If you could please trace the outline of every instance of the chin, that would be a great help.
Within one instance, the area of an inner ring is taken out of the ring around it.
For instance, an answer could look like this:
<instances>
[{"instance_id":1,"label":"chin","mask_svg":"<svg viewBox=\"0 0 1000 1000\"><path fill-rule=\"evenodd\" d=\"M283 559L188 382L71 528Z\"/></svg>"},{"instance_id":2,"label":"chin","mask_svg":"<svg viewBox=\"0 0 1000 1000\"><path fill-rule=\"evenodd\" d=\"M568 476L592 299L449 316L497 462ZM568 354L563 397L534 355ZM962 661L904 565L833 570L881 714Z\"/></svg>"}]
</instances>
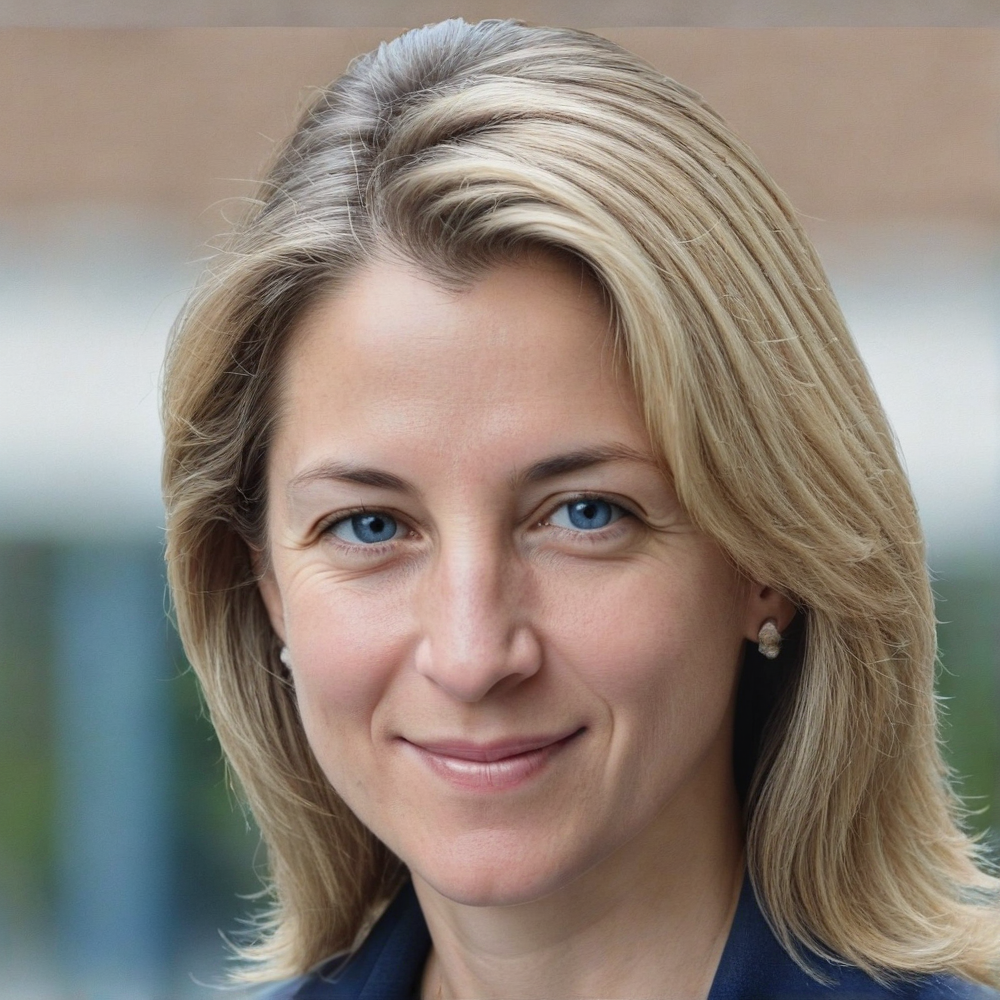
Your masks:
<instances>
[{"instance_id":1,"label":"chin","mask_svg":"<svg viewBox=\"0 0 1000 1000\"><path fill-rule=\"evenodd\" d=\"M506 831L500 832L491 830L468 833L444 843L438 842L433 851L413 858L409 870L437 893L456 903L469 906L512 906L537 900L561 888L592 865L582 860L568 857L564 846L556 858L544 849L545 838L525 838Z\"/></svg>"}]
</instances>

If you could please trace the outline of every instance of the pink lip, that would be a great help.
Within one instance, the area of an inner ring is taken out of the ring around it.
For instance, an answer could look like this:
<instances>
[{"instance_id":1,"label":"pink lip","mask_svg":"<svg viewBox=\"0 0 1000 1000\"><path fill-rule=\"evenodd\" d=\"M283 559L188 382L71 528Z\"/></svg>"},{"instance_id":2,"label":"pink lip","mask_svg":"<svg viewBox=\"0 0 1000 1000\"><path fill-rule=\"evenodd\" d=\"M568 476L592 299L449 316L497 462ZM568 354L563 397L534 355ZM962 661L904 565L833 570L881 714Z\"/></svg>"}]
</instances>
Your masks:
<instances>
[{"instance_id":1,"label":"pink lip","mask_svg":"<svg viewBox=\"0 0 1000 1000\"><path fill-rule=\"evenodd\" d=\"M456 740L437 740L421 742L405 741L436 774L461 788L480 791L497 791L510 789L520 785L543 770L553 756L584 730L574 729L568 733L540 736L522 737L485 743Z\"/></svg>"}]
</instances>

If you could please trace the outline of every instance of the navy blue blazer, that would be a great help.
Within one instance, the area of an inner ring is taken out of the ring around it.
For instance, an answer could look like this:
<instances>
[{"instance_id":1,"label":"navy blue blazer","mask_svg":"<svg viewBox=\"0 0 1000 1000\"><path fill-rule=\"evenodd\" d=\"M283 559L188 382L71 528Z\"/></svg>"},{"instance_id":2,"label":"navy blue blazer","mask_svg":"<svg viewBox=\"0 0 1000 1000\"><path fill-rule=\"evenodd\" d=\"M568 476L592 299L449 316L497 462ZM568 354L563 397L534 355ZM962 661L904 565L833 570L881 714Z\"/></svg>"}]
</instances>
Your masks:
<instances>
[{"instance_id":1,"label":"navy blue blazer","mask_svg":"<svg viewBox=\"0 0 1000 1000\"><path fill-rule=\"evenodd\" d=\"M845 1000L984 1000L1000 998L1000 993L951 976L928 976L898 984L891 988L880 985L862 971L813 958L812 966L835 983L832 987L815 981L793 962L772 933L759 908L749 879L745 879L730 933L707 1000L811 1000L818 997ZM330 959L305 976L269 987L259 1000L419 1000L420 980L432 942L411 883L407 882L356 953L350 956ZM663 1000L680 1000L665 987Z\"/></svg>"}]
</instances>

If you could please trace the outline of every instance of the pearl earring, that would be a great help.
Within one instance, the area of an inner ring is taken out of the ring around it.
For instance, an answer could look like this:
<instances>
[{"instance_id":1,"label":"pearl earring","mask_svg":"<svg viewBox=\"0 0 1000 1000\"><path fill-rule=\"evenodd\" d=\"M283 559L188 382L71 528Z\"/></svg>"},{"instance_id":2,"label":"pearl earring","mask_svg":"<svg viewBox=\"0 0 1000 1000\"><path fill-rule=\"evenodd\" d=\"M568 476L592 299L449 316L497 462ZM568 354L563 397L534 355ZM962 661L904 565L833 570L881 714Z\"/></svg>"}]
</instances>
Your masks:
<instances>
[{"instance_id":1,"label":"pearl earring","mask_svg":"<svg viewBox=\"0 0 1000 1000\"><path fill-rule=\"evenodd\" d=\"M761 655L770 660L776 659L780 653L782 640L782 636L777 627L776 620L772 618L766 620L761 627L758 634L758 649Z\"/></svg>"},{"instance_id":2,"label":"pearl earring","mask_svg":"<svg viewBox=\"0 0 1000 1000\"><path fill-rule=\"evenodd\" d=\"M283 645L279 653L279 659L286 668L291 668L291 656L287 646Z\"/></svg>"}]
</instances>

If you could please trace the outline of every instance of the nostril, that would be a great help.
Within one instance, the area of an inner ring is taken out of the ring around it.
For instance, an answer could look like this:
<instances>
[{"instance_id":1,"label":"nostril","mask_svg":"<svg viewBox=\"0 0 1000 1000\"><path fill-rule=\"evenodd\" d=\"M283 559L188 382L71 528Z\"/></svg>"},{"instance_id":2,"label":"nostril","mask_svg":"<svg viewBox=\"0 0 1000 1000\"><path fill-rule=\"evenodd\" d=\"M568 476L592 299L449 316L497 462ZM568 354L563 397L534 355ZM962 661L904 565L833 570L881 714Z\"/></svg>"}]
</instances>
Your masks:
<instances>
[{"instance_id":1,"label":"nostril","mask_svg":"<svg viewBox=\"0 0 1000 1000\"><path fill-rule=\"evenodd\" d=\"M518 685L538 671L542 663L541 645L531 629L519 628L508 635L499 637L490 642L474 641L476 637L441 634L424 636L415 649L414 664L416 671L453 697L466 702L478 701L491 692L497 693Z\"/></svg>"}]
</instances>

